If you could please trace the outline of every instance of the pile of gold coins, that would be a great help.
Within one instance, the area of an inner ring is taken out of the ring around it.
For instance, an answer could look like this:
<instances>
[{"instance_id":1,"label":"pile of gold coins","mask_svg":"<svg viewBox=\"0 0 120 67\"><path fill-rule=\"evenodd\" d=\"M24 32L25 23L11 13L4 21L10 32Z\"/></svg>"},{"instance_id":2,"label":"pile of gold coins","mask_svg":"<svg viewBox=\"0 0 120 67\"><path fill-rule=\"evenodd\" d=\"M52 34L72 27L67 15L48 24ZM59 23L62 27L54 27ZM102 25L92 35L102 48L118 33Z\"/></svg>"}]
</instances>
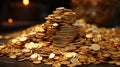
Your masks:
<instances>
[{"instance_id":1,"label":"pile of gold coins","mask_svg":"<svg viewBox=\"0 0 120 67\"><path fill-rule=\"evenodd\" d=\"M61 67L62 64L66 65L70 67L73 67L77 65L82 65L89 64L94 63L92 64L106 63L120 65L120 29L118 28L109 28L111 29L103 28L99 28L95 25L87 24L84 19L82 19L76 20L76 15L72 10L63 8L64 7L59 7L61 8L56 8L56 10L46 18L46 22L42 24L37 25L29 28L21 32L21 34L16 36L12 39L10 39L6 45L0 45L0 56L2 56L6 55L10 58L16 58L19 60L17 61L22 61L26 60L31 61L36 64L44 63L45 64L51 65L54 67Z\"/></svg>"}]
</instances>

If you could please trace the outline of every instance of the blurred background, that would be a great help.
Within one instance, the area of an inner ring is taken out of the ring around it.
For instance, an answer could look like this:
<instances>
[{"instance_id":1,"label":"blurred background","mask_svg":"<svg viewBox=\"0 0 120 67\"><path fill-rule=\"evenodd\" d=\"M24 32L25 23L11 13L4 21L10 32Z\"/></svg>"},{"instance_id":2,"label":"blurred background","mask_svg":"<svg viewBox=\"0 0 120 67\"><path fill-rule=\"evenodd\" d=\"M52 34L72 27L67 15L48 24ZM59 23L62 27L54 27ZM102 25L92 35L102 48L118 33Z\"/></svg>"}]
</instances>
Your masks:
<instances>
[{"instance_id":1,"label":"blurred background","mask_svg":"<svg viewBox=\"0 0 120 67\"><path fill-rule=\"evenodd\" d=\"M49 15L47 14L51 14L57 7L63 7L71 9L76 12L77 16L77 19L82 18L86 20L87 22L88 23L95 24L99 26L106 27L120 27L120 4L119 6L120 2L119 0L0 0L0 32L6 32L14 30L24 29L37 24L40 24L45 22L45 19L43 19Z\"/></svg>"}]
</instances>

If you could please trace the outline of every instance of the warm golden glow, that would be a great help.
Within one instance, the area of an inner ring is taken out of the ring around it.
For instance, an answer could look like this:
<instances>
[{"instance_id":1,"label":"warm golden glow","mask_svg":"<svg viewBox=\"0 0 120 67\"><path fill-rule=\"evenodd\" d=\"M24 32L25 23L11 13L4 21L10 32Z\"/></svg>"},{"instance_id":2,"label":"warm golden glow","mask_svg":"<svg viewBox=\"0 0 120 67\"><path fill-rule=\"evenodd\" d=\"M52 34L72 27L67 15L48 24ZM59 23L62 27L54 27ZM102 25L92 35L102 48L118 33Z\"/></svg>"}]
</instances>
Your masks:
<instances>
[{"instance_id":1,"label":"warm golden glow","mask_svg":"<svg viewBox=\"0 0 120 67\"><path fill-rule=\"evenodd\" d=\"M11 18L9 18L8 21L9 24L12 24L13 23L13 19Z\"/></svg>"},{"instance_id":2,"label":"warm golden glow","mask_svg":"<svg viewBox=\"0 0 120 67\"><path fill-rule=\"evenodd\" d=\"M23 4L25 5L29 5L29 0L23 0Z\"/></svg>"}]
</instances>

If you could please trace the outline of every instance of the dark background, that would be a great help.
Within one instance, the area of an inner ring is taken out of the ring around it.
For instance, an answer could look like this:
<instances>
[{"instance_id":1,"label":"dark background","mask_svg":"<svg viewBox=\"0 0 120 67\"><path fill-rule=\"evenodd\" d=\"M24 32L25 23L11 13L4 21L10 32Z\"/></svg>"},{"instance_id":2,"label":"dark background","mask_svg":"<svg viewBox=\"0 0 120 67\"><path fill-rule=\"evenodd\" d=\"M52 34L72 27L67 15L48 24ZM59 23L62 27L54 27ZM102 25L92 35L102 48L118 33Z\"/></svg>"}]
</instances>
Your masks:
<instances>
[{"instance_id":1,"label":"dark background","mask_svg":"<svg viewBox=\"0 0 120 67\"><path fill-rule=\"evenodd\" d=\"M63 7L71 9L74 9L73 4L73 2L77 1L76 2L78 1L76 0L29 0L30 2L30 4L26 6L22 3L22 0L0 0L0 32L6 32L22 29L24 29L34 25L44 23L45 21L45 19L43 19L49 15L47 14L51 14L57 7ZM108 27L120 27L120 6L116 7L114 7L116 8L112 10L108 10L111 11L109 12L114 11L116 15L114 16L117 16L113 18L111 17L109 21L101 22L97 25L99 26ZM13 23L12 24L8 23L8 19L11 18L13 19ZM110 8L115 8L112 6L115 6L113 5L117 3L112 3L111 1L111 6L107 7ZM87 9L86 6L88 6L89 9L90 8L92 7L89 7L89 5L84 6L86 5L81 5L81 7L85 7L83 8ZM120 1L119 0L115 0L115 1L120 3ZM92 20L93 25L95 23L98 23L93 21ZM78 9L81 11L82 11L82 9ZM92 1L96 1L98 0L94 0ZM83 12L87 12L86 10ZM101 7L103 6L101 5L100 5ZM113 21L111 21L112 18ZM102 18L102 13L101 16ZM85 16L87 16L86 14ZM115 18L115 22L114 20ZM117 22L116 20L117 18ZM104 1L103 2L104 4Z\"/></svg>"},{"instance_id":2,"label":"dark background","mask_svg":"<svg viewBox=\"0 0 120 67\"><path fill-rule=\"evenodd\" d=\"M13 30L26 28L31 26L45 22L45 19L43 19L49 15L47 14L51 14L52 12L53 10L54 12L55 8L60 7L70 8L70 0L29 0L30 2L30 4L26 6L22 3L22 0L0 0L0 32L11 31ZM13 19L13 23L11 24L8 23L8 19L11 18Z\"/></svg>"}]
</instances>

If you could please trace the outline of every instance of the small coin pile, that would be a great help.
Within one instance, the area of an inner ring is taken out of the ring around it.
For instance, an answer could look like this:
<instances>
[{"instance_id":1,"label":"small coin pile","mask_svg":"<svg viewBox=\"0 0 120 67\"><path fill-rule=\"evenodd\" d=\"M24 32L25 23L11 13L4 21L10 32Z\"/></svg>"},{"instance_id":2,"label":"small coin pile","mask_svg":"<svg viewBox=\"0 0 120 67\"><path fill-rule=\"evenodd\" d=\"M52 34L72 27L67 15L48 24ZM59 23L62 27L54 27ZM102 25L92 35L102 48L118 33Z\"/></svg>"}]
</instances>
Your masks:
<instances>
[{"instance_id":1,"label":"small coin pile","mask_svg":"<svg viewBox=\"0 0 120 67\"><path fill-rule=\"evenodd\" d=\"M61 67L61 64L68 65L66 66L73 67L77 65L81 65L93 63L93 64L104 63L108 63L113 64L120 65L120 29L116 28L106 29L108 28L98 28L98 27L94 25L88 24L82 19L76 20L76 16L74 12L72 10L63 8L64 7L59 7L61 8L56 8L56 9L53 13L46 18L47 19L45 23L31 27L21 32L21 34L10 40L8 42L6 45L0 45L0 56L6 55L10 57L11 58L16 58L19 60L17 61L22 61L26 60L31 61L35 64L38 64L43 63L52 65L54 67Z\"/></svg>"}]
</instances>

